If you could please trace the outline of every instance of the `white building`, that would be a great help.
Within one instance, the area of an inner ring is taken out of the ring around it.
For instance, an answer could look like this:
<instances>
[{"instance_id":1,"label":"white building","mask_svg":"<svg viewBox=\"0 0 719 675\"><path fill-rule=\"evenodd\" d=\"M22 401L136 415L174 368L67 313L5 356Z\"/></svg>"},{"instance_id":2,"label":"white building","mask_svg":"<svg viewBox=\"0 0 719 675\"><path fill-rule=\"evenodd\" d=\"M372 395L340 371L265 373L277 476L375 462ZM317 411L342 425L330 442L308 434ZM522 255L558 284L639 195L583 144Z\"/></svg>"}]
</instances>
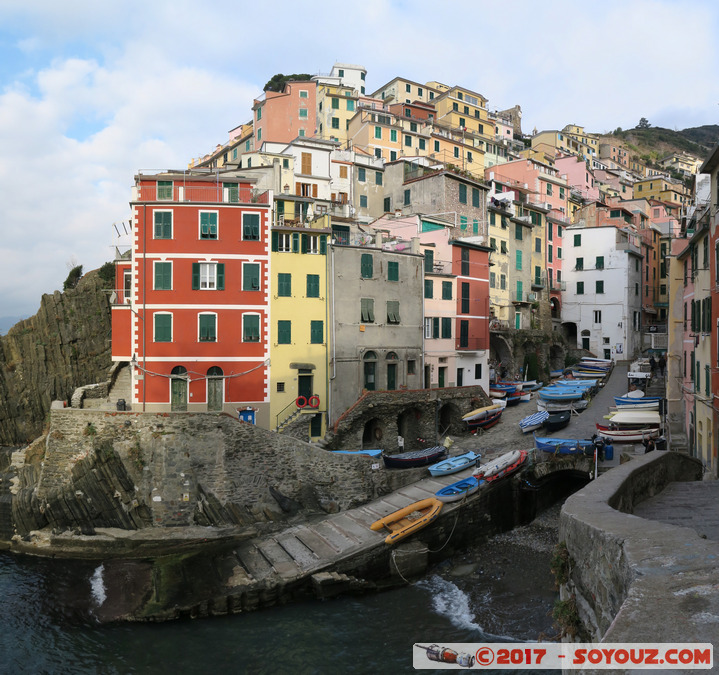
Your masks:
<instances>
[{"instance_id":1,"label":"white building","mask_svg":"<svg viewBox=\"0 0 719 675\"><path fill-rule=\"evenodd\" d=\"M563 275L566 282L566 291L562 293L562 319L568 336L576 334L577 346L588 350L600 358L631 359L639 353L641 346L642 255L639 235L633 231L612 226L590 227L571 226L566 228L564 235Z\"/></svg>"}]
</instances>

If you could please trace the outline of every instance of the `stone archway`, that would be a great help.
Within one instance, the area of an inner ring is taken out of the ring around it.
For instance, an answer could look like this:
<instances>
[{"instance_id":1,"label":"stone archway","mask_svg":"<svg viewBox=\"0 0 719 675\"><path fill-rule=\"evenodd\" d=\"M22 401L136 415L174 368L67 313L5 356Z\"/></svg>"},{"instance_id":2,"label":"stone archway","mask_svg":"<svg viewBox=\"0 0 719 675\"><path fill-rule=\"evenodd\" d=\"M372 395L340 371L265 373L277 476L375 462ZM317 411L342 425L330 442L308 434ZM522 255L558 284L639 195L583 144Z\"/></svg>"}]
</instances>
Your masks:
<instances>
[{"instance_id":1,"label":"stone archway","mask_svg":"<svg viewBox=\"0 0 719 675\"><path fill-rule=\"evenodd\" d=\"M372 449L380 447L383 447L384 430L383 429L380 420L377 418L373 418L365 422L362 438L362 449Z\"/></svg>"},{"instance_id":2,"label":"stone archway","mask_svg":"<svg viewBox=\"0 0 719 675\"><path fill-rule=\"evenodd\" d=\"M551 345L549 352L549 371L563 370L565 366L565 354L563 348L557 345Z\"/></svg>"},{"instance_id":3,"label":"stone archway","mask_svg":"<svg viewBox=\"0 0 719 675\"><path fill-rule=\"evenodd\" d=\"M412 407L404 410L398 415L397 420L398 435L404 438L404 447L406 451L423 445L417 440L421 435L422 411L418 408Z\"/></svg>"},{"instance_id":4,"label":"stone archway","mask_svg":"<svg viewBox=\"0 0 719 675\"><path fill-rule=\"evenodd\" d=\"M512 372L514 368L514 359L513 352L507 340L504 336L494 333L490 333L490 359L497 367L497 377L500 377L504 368L508 372Z\"/></svg>"},{"instance_id":5,"label":"stone archway","mask_svg":"<svg viewBox=\"0 0 719 675\"><path fill-rule=\"evenodd\" d=\"M463 416L457 406L452 403L446 403L439 408L438 415L438 430L440 438L449 435L459 435L465 432L466 428L461 418Z\"/></svg>"}]
</instances>

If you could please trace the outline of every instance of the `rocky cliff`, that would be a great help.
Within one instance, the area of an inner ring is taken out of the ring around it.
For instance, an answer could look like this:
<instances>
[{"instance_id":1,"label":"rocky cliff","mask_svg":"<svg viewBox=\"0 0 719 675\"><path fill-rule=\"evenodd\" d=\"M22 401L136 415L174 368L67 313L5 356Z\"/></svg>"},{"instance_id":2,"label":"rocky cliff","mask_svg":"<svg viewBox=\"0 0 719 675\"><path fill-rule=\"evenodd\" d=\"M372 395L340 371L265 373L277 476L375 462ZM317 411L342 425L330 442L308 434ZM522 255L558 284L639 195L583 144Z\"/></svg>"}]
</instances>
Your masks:
<instances>
[{"instance_id":1,"label":"rocky cliff","mask_svg":"<svg viewBox=\"0 0 719 675\"><path fill-rule=\"evenodd\" d=\"M69 400L76 387L106 380L111 362L111 327L109 298L98 272L94 271L85 275L74 289L43 295L38 314L13 326L6 336L0 337L0 445L15 445L24 443L39 436L53 400Z\"/></svg>"}]
</instances>

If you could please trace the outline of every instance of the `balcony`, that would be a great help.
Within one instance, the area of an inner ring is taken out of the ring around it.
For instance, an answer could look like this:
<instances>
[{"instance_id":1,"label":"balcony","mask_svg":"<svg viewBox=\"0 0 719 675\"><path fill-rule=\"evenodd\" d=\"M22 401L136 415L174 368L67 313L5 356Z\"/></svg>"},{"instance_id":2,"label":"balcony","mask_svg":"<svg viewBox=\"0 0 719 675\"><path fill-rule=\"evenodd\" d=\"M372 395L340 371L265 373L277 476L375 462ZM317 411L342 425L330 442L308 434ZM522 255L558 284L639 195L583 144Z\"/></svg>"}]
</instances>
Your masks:
<instances>
[{"instance_id":1,"label":"balcony","mask_svg":"<svg viewBox=\"0 0 719 675\"><path fill-rule=\"evenodd\" d=\"M489 347L487 338L481 337L471 337L461 338L462 337L455 339L455 349L458 351L479 351L488 349Z\"/></svg>"},{"instance_id":2,"label":"balcony","mask_svg":"<svg viewBox=\"0 0 719 675\"><path fill-rule=\"evenodd\" d=\"M549 290L553 292L562 292L566 291L566 282L562 281L559 282L555 280L550 281L550 286Z\"/></svg>"},{"instance_id":3,"label":"balcony","mask_svg":"<svg viewBox=\"0 0 719 675\"><path fill-rule=\"evenodd\" d=\"M154 184L147 185L139 184L133 190L133 201L146 202L176 202L244 204L268 204L270 191L261 191L254 188L237 187L231 188L219 183L203 186L185 186L181 185L163 186L158 186Z\"/></svg>"},{"instance_id":4,"label":"balcony","mask_svg":"<svg viewBox=\"0 0 719 675\"><path fill-rule=\"evenodd\" d=\"M532 282L531 286L533 290L540 290L546 288L547 282L546 273L542 272L539 276L535 276Z\"/></svg>"}]
</instances>

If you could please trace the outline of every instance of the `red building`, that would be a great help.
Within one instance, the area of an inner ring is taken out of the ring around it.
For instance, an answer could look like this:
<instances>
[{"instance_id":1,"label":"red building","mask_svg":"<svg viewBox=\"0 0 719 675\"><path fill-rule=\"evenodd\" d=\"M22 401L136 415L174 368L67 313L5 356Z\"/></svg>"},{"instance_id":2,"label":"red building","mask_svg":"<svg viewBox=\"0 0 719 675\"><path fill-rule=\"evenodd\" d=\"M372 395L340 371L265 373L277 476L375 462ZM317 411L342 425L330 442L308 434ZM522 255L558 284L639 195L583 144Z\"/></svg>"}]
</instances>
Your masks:
<instances>
[{"instance_id":1,"label":"red building","mask_svg":"<svg viewBox=\"0 0 719 675\"><path fill-rule=\"evenodd\" d=\"M247 179L234 172L209 174L203 171L136 176L131 205L133 212L132 248L116 261L117 298L112 308L112 360L131 363L132 382L131 409L139 411L225 411L234 414L237 407L256 407L261 417L269 408L268 377L266 363L270 353L267 340L268 320L269 239L271 192L258 192Z\"/></svg>"}]
</instances>

